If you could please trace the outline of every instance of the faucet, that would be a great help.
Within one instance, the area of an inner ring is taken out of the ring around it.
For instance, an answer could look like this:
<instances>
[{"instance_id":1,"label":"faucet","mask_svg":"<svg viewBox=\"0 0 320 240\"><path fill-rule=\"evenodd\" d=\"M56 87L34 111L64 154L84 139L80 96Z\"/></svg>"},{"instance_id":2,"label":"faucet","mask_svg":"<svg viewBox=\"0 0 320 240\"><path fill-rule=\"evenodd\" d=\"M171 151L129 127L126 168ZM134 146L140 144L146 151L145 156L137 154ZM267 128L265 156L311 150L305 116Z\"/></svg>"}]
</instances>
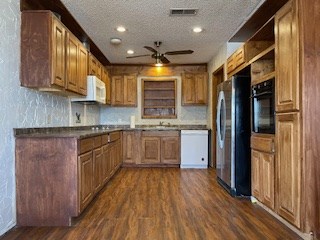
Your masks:
<instances>
[{"instance_id":1,"label":"faucet","mask_svg":"<svg viewBox=\"0 0 320 240\"><path fill-rule=\"evenodd\" d=\"M164 122L162 121L160 121L159 125L162 126L164 125Z\"/></svg>"}]
</instances>

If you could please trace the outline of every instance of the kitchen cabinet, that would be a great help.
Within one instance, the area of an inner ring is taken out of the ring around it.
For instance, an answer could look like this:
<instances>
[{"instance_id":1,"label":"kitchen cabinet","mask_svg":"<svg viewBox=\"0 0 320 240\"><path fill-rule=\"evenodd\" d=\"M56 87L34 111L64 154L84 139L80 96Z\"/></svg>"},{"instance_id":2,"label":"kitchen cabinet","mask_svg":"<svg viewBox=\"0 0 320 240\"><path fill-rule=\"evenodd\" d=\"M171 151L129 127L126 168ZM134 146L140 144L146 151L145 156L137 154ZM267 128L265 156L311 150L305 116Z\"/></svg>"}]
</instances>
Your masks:
<instances>
[{"instance_id":1,"label":"kitchen cabinet","mask_svg":"<svg viewBox=\"0 0 320 240\"><path fill-rule=\"evenodd\" d=\"M121 148L121 132L117 131L86 138L71 137L67 135L59 137L54 136L48 138L45 133L42 137L36 136L16 138L16 174L17 208L17 225L22 226L69 226L71 222L71 218L79 216L105 184L116 172L120 166L122 157Z\"/></svg>"},{"instance_id":2,"label":"kitchen cabinet","mask_svg":"<svg viewBox=\"0 0 320 240\"><path fill-rule=\"evenodd\" d=\"M180 164L180 137L178 136L163 136L165 137L161 137L161 162L167 164Z\"/></svg>"},{"instance_id":3,"label":"kitchen cabinet","mask_svg":"<svg viewBox=\"0 0 320 240\"><path fill-rule=\"evenodd\" d=\"M275 60L276 68L276 95L275 99L277 112L285 112L299 110L299 94L300 90L299 77L299 47L298 16L297 12L296 1L291 1L280 9L275 16L275 52L276 56Z\"/></svg>"},{"instance_id":4,"label":"kitchen cabinet","mask_svg":"<svg viewBox=\"0 0 320 240\"><path fill-rule=\"evenodd\" d=\"M89 57L89 75L93 75L100 79L102 79L102 65L96 58L93 54L90 54Z\"/></svg>"},{"instance_id":5,"label":"kitchen cabinet","mask_svg":"<svg viewBox=\"0 0 320 240\"><path fill-rule=\"evenodd\" d=\"M108 71L107 70L104 66L102 69L102 78L101 80L105 83L106 89L106 104L109 105L111 104L111 83Z\"/></svg>"},{"instance_id":6,"label":"kitchen cabinet","mask_svg":"<svg viewBox=\"0 0 320 240\"><path fill-rule=\"evenodd\" d=\"M85 96L87 87L82 84L83 69L86 69L86 65L84 65L83 56L87 52L81 46L79 40L74 37L71 33L51 11L44 10L42 11L23 11L21 15L21 85L27 87L34 88L43 91L57 92L64 95L80 94ZM81 62L79 55L80 47L81 49Z\"/></svg>"},{"instance_id":7,"label":"kitchen cabinet","mask_svg":"<svg viewBox=\"0 0 320 240\"><path fill-rule=\"evenodd\" d=\"M83 47L82 43L71 33L67 31L66 44L67 49L66 53L66 68L67 72L66 79L66 89L76 93L79 93L83 95L87 95L87 86L86 82L87 78L87 60L88 54L87 50Z\"/></svg>"},{"instance_id":8,"label":"kitchen cabinet","mask_svg":"<svg viewBox=\"0 0 320 240\"><path fill-rule=\"evenodd\" d=\"M136 107L137 105L137 79L135 75L120 75L116 76L112 76L111 85L112 92L111 101L111 105L113 106L117 106Z\"/></svg>"},{"instance_id":9,"label":"kitchen cabinet","mask_svg":"<svg viewBox=\"0 0 320 240\"><path fill-rule=\"evenodd\" d=\"M278 214L286 219L298 227L300 227L300 215L301 193L301 172L302 170L301 165L300 142L300 131L301 127L300 122L300 113L296 112L292 113L276 114L276 135L277 171L277 210Z\"/></svg>"},{"instance_id":10,"label":"kitchen cabinet","mask_svg":"<svg viewBox=\"0 0 320 240\"><path fill-rule=\"evenodd\" d=\"M79 183L80 191L79 190L80 194L79 193L80 199L79 198L80 203L80 211L82 211L91 201L93 197L93 182L92 182L94 174L93 171L93 157L91 152L87 152L79 156L79 164L78 162L79 169L79 173L80 179L79 177L80 185Z\"/></svg>"},{"instance_id":11,"label":"kitchen cabinet","mask_svg":"<svg viewBox=\"0 0 320 240\"><path fill-rule=\"evenodd\" d=\"M275 205L275 168L274 139L274 135L259 134L255 134L251 136L251 149L252 147L251 156L251 169L252 195L265 205L271 209L274 209Z\"/></svg>"},{"instance_id":12,"label":"kitchen cabinet","mask_svg":"<svg viewBox=\"0 0 320 240\"><path fill-rule=\"evenodd\" d=\"M227 72L228 74L235 70L240 66L246 62L245 51L245 47L244 45L240 47L227 59Z\"/></svg>"},{"instance_id":13,"label":"kitchen cabinet","mask_svg":"<svg viewBox=\"0 0 320 240\"><path fill-rule=\"evenodd\" d=\"M179 131L142 131L141 136L141 164L180 164L180 136Z\"/></svg>"},{"instance_id":14,"label":"kitchen cabinet","mask_svg":"<svg viewBox=\"0 0 320 240\"><path fill-rule=\"evenodd\" d=\"M125 132L124 130L122 134L123 154L123 163L126 164L134 164L140 160L140 147L141 131L135 130L131 131L127 130Z\"/></svg>"},{"instance_id":15,"label":"kitchen cabinet","mask_svg":"<svg viewBox=\"0 0 320 240\"><path fill-rule=\"evenodd\" d=\"M208 84L207 73L185 73L183 74L182 75L182 105L207 105L208 91Z\"/></svg>"}]
</instances>

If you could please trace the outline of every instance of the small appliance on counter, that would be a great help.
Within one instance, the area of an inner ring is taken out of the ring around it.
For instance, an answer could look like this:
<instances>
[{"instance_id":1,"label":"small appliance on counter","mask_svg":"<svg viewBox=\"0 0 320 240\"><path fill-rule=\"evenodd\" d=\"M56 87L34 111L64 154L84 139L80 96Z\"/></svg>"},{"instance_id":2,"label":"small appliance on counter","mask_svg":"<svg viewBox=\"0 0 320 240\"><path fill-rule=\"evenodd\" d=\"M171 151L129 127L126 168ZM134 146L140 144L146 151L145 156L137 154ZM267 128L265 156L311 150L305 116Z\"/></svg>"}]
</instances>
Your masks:
<instances>
[{"instance_id":1,"label":"small appliance on counter","mask_svg":"<svg viewBox=\"0 0 320 240\"><path fill-rule=\"evenodd\" d=\"M251 131L250 120L250 77L237 75L218 85L218 93L217 116L216 122L217 126L216 163L217 178L219 183L233 196L251 196L251 165L250 142Z\"/></svg>"}]
</instances>

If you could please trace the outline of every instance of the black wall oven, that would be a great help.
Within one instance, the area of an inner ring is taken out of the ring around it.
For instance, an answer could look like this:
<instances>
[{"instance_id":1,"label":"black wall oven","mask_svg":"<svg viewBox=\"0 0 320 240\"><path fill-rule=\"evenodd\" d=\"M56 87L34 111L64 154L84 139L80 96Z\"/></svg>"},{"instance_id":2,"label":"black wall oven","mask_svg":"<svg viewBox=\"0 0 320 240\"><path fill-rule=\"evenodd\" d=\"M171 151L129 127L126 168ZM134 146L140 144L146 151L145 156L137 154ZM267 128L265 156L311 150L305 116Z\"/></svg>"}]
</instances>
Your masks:
<instances>
[{"instance_id":1,"label":"black wall oven","mask_svg":"<svg viewBox=\"0 0 320 240\"><path fill-rule=\"evenodd\" d=\"M275 134L275 99L274 82L274 78L269 80L268 80L253 86L252 87L252 131L256 133L262 133Z\"/></svg>"}]
</instances>

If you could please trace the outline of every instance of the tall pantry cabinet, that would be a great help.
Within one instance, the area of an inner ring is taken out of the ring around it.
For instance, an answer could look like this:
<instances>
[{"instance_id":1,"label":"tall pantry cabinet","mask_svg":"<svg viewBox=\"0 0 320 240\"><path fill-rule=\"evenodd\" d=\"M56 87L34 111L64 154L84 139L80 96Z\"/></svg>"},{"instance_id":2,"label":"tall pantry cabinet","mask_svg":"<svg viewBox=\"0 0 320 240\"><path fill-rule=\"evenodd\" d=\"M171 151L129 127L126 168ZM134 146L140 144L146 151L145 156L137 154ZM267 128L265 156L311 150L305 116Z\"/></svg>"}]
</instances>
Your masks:
<instances>
[{"instance_id":1,"label":"tall pantry cabinet","mask_svg":"<svg viewBox=\"0 0 320 240\"><path fill-rule=\"evenodd\" d=\"M278 214L293 224L305 233L313 233L316 239L320 239L320 207L319 203L320 195L320 153L319 122L320 110L319 106L320 98L320 30L317 25L320 21L320 1L306 0L291 0L275 14L275 37L276 79L276 162L276 210Z\"/></svg>"}]
</instances>

